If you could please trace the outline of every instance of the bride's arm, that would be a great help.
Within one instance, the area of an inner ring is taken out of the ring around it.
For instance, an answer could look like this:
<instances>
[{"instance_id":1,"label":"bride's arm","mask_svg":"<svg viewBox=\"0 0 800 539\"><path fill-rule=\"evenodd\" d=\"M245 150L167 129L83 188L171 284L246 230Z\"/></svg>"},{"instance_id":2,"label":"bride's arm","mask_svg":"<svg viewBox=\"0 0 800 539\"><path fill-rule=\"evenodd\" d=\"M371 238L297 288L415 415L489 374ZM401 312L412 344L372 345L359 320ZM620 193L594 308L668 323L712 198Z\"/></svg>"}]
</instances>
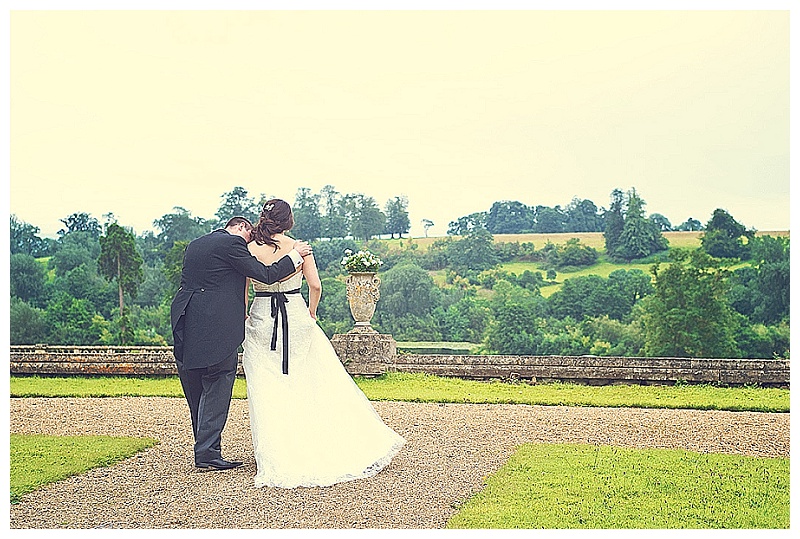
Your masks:
<instances>
[{"instance_id":1,"label":"bride's arm","mask_svg":"<svg viewBox=\"0 0 800 539\"><path fill-rule=\"evenodd\" d=\"M308 285L309 291L309 311L312 318L316 319L317 308L321 297L322 287L318 271L313 254L304 257L302 271Z\"/></svg>"},{"instance_id":2,"label":"bride's arm","mask_svg":"<svg viewBox=\"0 0 800 539\"><path fill-rule=\"evenodd\" d=\"M249 313L248 309L249 303L249 292L252 279L248 277L245 282L244 300L245 306L245 319L249 318Z\"/></svg>"}]
</instances>

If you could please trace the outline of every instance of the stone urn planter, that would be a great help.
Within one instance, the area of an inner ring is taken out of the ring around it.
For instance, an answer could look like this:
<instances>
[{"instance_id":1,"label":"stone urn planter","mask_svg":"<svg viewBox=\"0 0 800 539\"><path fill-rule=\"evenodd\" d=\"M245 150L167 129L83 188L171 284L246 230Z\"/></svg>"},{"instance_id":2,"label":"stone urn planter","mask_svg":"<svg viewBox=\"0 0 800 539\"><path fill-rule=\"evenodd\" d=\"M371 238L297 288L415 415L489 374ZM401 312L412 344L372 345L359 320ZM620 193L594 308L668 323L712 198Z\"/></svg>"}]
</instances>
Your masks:
<instances>
[{"instance_id":1,"label":"stone urn planter","mask_svg":"<svg viewBox=\"0 0 800 539\"><path fill-rule=\"evenodd\" d=\"M350 272L346 280L346 293L350 309L352 316L355 321L355 328L350 332L361 333L377 333L371 326L371 319L374 314L377 302L380 297L380 293L379 289L381 281L375 272Z\"/></svg>"}]
</instances>

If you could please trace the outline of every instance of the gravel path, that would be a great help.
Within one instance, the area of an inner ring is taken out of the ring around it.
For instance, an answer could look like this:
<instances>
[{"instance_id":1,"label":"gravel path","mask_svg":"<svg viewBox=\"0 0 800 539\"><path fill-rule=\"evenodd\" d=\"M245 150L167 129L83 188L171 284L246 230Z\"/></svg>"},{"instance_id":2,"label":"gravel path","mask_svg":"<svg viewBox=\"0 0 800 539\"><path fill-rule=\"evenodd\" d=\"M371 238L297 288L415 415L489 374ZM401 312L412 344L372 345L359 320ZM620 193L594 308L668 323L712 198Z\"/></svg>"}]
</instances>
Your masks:
<instances>
[{"instance_id":1,"label":"gravel path","mask_svg":"<svg viewBox=\"0 0 800 539\"><path fill-rule=\"evenodd\" d=\"M700 452L731 453L767 457L789 455L790 414L705 411L411 403L375 402L374 406L387 423L409 441L392 463L375 477L322 488L286 490L271 488L256 489L251 483L255 473L246 400L234 400L223 439L223 455L244 461L244 466L225 472L198 472L193 466L188 408L181 398L97 398L93 399L43 398L10 399L10 432L68 435L97 434L155 437L162 443L112 467L92 470L26 495L21 503L10 506L10 528L442 528L460 504L482 488L484 477L498 470L520 443L582 443L642 448L679 448Z\"/></svg>"}]
</instances>

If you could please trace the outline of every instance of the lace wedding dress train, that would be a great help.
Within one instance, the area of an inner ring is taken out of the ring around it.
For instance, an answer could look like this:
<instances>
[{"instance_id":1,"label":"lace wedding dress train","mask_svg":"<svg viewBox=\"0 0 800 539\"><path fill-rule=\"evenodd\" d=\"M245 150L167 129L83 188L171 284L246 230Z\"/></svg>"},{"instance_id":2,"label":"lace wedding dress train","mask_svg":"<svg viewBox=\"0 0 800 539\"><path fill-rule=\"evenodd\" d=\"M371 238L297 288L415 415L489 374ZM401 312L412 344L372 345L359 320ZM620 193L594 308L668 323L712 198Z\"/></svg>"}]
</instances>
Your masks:
<instances>
[{"instance_id":1,"label":"lace wedding dress train","mask_svg":"<svg viewBox=\"0 0 800 539\"><path fill-rule=\"evenodd\" d=\"M340 482L373 476L387 465L405 443L404 439L385 424L342 365L326 335L311 317L303 297L297 292L302 284L302 274L298 273L286 281L272 285L255 282L255 289L259 297L255 297L246 326L243 361L247 384L247 394L254 451L257 467L254 485L288 488L331 485Z\"/></svg>"}]
</instances>

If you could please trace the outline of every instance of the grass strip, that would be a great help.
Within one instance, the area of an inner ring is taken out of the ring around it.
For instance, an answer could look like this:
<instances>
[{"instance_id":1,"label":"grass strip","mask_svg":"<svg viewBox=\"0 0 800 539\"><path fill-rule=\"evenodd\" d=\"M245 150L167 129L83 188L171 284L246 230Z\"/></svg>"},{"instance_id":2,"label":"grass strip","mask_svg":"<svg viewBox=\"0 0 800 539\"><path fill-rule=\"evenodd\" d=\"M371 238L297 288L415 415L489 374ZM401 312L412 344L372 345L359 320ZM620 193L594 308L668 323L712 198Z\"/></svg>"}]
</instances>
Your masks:
<instances>
[{"instance_id":1,"label":"grass strip","mask_svg":"<svg viewBox=\"0 0 800 539\"><path fill-rule=\"evenodd\" d=\"M620 385L592 386L564 383L552 383L531 385L524 383L487 382L441 377L418 373L392 373L375 378L363 378L357 380L358 385L371 401L385 400L419 402L478 403L498 403L555 406L582 406L693 409L772 412L789 412L789 390L772 388L742 387L722 387L707 385L644 386L640 385Z\"/></svg>"},{"instance_id":2,"label":"grass strip","mask_svg":"<svg viewBox=\"0 0 800 539\"><path fill-rule=\"evenodd\" d=\"M589 386L576 384L554 383L532 385L523 383L486 382L434 376L421 373L390 373L374 378L355 377L356 382L370 400L379 401L528 404L532 405L661 408L772 412L789 412L790 406L789 389L747 387L722 387L707 385L648 386L630 385ZM100 397L145 396L184 397L178 377L62 377L12 376L10 382L10 397ZM234 398L246 398L246 381L239 377L234 387Z\"/></svg>"},{"instance_id":3,"label":"grass strip","mask_svg":"<svg viewBox=\"0 0 800 539\"><path fill-rule=\"evenodd\" d=\"M159 377L129 376L13 376L10 379L10 397L75 397L79 398L102 397L124 397L128 396L139 397L185 397L178 376ZM235 386L239 393L238 397L243 399L245 387L243 379L237 379Z\"/></svg>"},{"instance_id":4,"label":"grass strip","mask_svg":"<svg viewBox=\"0 0 800 539\"><path fill-rule=\"evenodd\" d=\"M18 503L23 495L43 486L98 467L109 466L158 443L156 439L106 436L59 436L10 434L10 495L11 503Z\"/></svg>"},{"instance_id":5,"label":"grass strip","mask_svg":"<svg viewBox=\"0 0 800 539\"><path fill-rule=\"evenodd\" d=\"M447 528L464 528L627 529L789 529L790 512L789 458L758 458L733 455L695 453L681 450L651 449L642 450L603 446L563 444L524 444L500 470L487 479L485 489L466 501L448 523Z\"/></svg>"}]
</instances>

